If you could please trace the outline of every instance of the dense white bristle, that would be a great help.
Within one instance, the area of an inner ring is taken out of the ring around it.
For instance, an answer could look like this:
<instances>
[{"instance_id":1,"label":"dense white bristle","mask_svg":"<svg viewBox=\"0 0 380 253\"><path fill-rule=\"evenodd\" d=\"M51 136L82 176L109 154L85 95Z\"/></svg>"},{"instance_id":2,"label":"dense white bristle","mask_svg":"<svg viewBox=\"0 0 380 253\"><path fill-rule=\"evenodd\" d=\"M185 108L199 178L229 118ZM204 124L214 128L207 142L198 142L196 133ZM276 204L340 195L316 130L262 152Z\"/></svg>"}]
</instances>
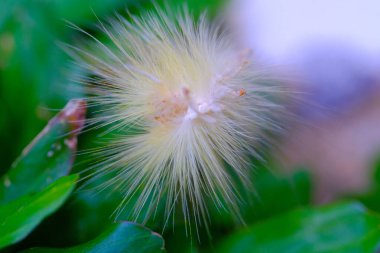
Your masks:
<instances>
[{"instance_id":1,"label":"dense white bristle","mask_svg":"<svg viewBox=\"0 0 380 253\"><path fill-rule=\"evenodd\" d=\"M250 157L257 154L257 146L264 139L263 132L273 127L270 117L271 111L276 109L276 105L268 98L277 92L275 88L260 83L258 77L259 72L249 61L249 52L237 50L226 33L221 32L218 25L210 25L203 15L196 23L185 10L175 15L167 14L163 11L156 11L128 21L120 16L100 27L112 43L105 45L91 36L96 41L90 48L73 48L74 55L82 66L88 70L93 77L87 79L92 95L88 100L90 105L100 106L101 110L88 122L106 126L117 131L117 139L96 154L104 157L104 161L95 166L94 177L115 174L104 186L122 191L126 199L120 205L120 211L132 197L138 195L138 199L134 206L133 219L150 219L160 201L165 201L165 221L173 214L176 206L180 208L186 223L193 219L198 224L207 222L207 209L206 196L219 208L227 209L235 217L240 218L237 204L240 200L235 185L237 179L248 188L250 182ZM150 210L141 218L143 207Z\"/></svg>"}]
</instances>

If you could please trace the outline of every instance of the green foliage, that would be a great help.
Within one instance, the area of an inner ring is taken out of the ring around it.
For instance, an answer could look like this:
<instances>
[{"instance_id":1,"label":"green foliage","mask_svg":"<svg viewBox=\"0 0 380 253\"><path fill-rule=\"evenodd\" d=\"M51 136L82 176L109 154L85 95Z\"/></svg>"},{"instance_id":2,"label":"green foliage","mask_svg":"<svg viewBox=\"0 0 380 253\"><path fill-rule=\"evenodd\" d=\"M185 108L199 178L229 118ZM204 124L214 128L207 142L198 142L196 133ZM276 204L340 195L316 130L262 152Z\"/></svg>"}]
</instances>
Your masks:
<instances>
[{"instance_id":1,"label":"green foliage","mask_svg":"<svg viewBox=\"0 0 380 253\"><path fill-rule=\"evenodd\" d=\"M104 0L84 0L80 1L74 0L60 0L52 2L55 11L59 17L79 25L87 24L91 21L96 20L96 17L103 17L108 14L118 9L122 9L135 2L132 0L110 0L105 2ZM141 0L142 3L147 0Z\"/></svg>"},{"instance_id":2,"label":"green foliage","mask_svg":"<svg viewBox=\"0 0 380 253\"><path fill-rule=\"evenodd\" d=\"M67 175L70 170L74 160L74 154L76 150L77 136L83 123L85 110L83 102L79 101L71 101L63 111L53 118L40 134L27 146L8 172L0 178L0 204L13 200L23 195L39 192L52 182L64 175Z\"/></svg>"},{"instance_id":3,"label":"green foliage","mask_svg":"<svg viewBox=\"0 0 380 253\"><path fill-rule=\"evenodd\" d=\"M68 173L73 163L76 146L77 135L83 123L85 109L83 101L75 100L69 103L57 116L53 118L40 134L25 148L21 155L13 165L11 169L0 179L0 248L4 247L19 241L29 234L43 219L59 208L68 197L74 188L77 177L76 175L61 177Z\"/></svg>"},{"instance_id":4,"label":"green foliage","mask_svg":"<svg viewBox=\"0 0 380 253\"><path fill-rule=\"evenodd\" d=\"M65 176L70 170L73 163L77 140L77 135L82 127L85 110L85 103L80 100L73 100L55 117L51 119L49 123L24 151L11 168L0 180L1 184L0 191L0 236L0 249L18 242L23 239L40 224L42 220L57 210L69 196L73 190L78 177L77 175ZM34 249L30 251L42 251L46 252L57 251L80 252L123 252L127 251L138 252L161 252L163 248L163 239L158 235L139 225L125 222L113 224L107 219L102 220L104 232L97 238L78 246L65 249ZM95 209L86 210L86 216Z\"/></svg>"},{"instance_id":5,"label":"green foliage","mask_svg":"<svg viewBox=\"0 0 380 253\"><path fill-rule=\"evenodd\" d=\"M52 115L50 108L61 108L72 96L78 96L81 90L75 89L72 80L79 71L77 67L69 67L68 61L69 59L56 43L64 39L72 33L63 20L54 12L52 3L57 1L21 0L7 1L0 3L0 9L5 10L4 15L0 17L0 110L5 110L0 112L0 138L9 145L0 145L0 152L10 154L1 160L1 168L6 168L23 147L33 138ZM17 133L12 135L8 133Z\"/></svg>"},{"instance_id":6,"label":"green foliage","mask_svg":"<svg viewBox=\"0 0 380 253\"><path fill-rule=\"evenodd\" d=\"M78 253L82 252L95 253L112 253L123 252L146 253L155 253L164 252L164 242L161 236L138 224L127 222L119 222L108 227L101 235L90 241L80 245L68 248L60 249L35 248L28 250L22 252L27 253L42 253L46 252L53 253L57 252L68 253Z\"/></svg>"},{"instance_id":7,"label":"green foliage","mask_svg":"<svg viewBox=\"0 0 380 253\"><path fill-rule=\"evenodd\" d=\"M318 208L307 208L297 209L262 222L258 223L235 234L227 238L218 248L215 252L226 253L235 252L246 253L253 252L257 253L262 252L279 252L300 253L302 252L317 253L339 252L344 253L357 252L370 253L375 252L380 241L380 216L367 211L361 204L355 203L344 203Z\"/></svg>"},{"instance_id":8,"label":"green foliage","mask_svg":"<svg viewBox=\"0 0 380 253\"><path fill-rule=\"evenodd\" d=\"M270 167L259 164L256 160L254 168L252 166L253 175L252 179L253 185L253 190L250 192L245 192L242 188L239 192L241 193L243 201L246 201L240 205L240 210L244 219L245 223L252 223L258 220L264 219L293 208L306 205L310 203L311 189L311 183L309 175L306 171L301 170L297 171L292 174L287 176L279 175L271 171ZM235 222L229 214L229 213L223 210L216 209L214 205L210 205L211 222L225 227L232 227ZM278 196L282 196L282 198L278 198Z\"/></svg>"},{"instance_id":9,"label":"green foliage","mask_svg":"<svg viewBox=\"0 0 380 253\"><path fill-rule=\"evenodd\" d=\"M310 204L311 190L311 181L310 176L305 170L298 170L288 176L283 176L272 173L269 167L265 167L255 170L255 175L252 180L256 191L256 197L250 209L246 210L246 220L251 222L278 214L284 212L293 208Z\"/></svg>"},{"instance_id":10,"label":"green foliage","mask_svg":"<svg viewBox=\"0 0 380 253\"><path fill-rule=\"evenodd\" d=\"M71 175L59 179L44 190L36 194L24 196L6 204L0 206L0 249L21 240L31 232L44 218L52 213L59 208L68 197L74 188L77 177L76 175Z\"/></svg>"}]
</instances>

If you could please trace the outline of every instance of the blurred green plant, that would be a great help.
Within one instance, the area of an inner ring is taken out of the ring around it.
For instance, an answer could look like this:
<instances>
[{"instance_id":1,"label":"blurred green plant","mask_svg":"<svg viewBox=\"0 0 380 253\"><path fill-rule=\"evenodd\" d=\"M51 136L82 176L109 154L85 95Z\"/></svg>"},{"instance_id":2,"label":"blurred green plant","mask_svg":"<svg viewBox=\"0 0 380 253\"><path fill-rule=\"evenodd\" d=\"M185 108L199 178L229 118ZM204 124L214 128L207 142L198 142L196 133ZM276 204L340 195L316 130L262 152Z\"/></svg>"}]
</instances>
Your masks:
<instances>
[{"instance_id":1,"label":"blurred green plant","mask_svg":"<svg viewBox=\"0 0 380 253\"><path fill-rule=\"evenodd\" d=\"M29 1L17 0L15 1L6 1L4 6L0 8L6 10L6 14L0 18L0 52L1 56L0 69L0 102L4 112L0 114L0 137L10 145L0 147L0 152L10 154L1 161L2 168L7 167L18 152L32 139L51 116L52 111L47 108L57 108L62 107L66 101L77 94L73 88L72 79L77 69L68 67L68 58L65 54L57 45L58 41L68 37L72 34L61 19L57 16L51 4L47 1ZM12 132L18 135L8 135Z\"/></svg>"},{"instance_id":2,"label":"blurred green plant","mask_svg":"<svg viewBox=\"0 0 380 253\"><path fill-rule=\"evenodd\" d=\"M62 112L52 119L49 123L24 151L11 168L0 180L0 248L4 247L17 242L25 237L46 217L58 209L68 197L73 190L78 177L74 175L63 177L70 171L74 158L74 154L76 150L77 136L84 123L85 105L82 101L76 100L69 103Z\"/></svg>"},{"instance_id":3,"label":"blurred green plant","mask_svg":"<svg viewBox=\"0 0 380 253\"><path fill-rule=\"evenodd\" d=\"M379 199L380 195L380 156L378 156L374 163L373 169L371 177L372 181L371 187L369 191L363 194L354 196L350 196L351 198L355 198L359 200L368 208L376 212L380 212L380 203Z\"/></svg>"},{"instance_id":4,"label":"blurred green plant","mask_svg":"<svg viewBox=\"0 0 380 253\"><path fill-rule=\"evenodd\" d=\"M314 208L305 208L297 209L251 226L230 236L219 246L215 252L226 253L238 252L243 253L278 252L301 253L305 252L314 253L322 253L339 252L343 253L360 252L375 252L379 249L380 241L380 215L369 212L360 203L341 203L329 206Z\"/></svg>"}]
</instances>

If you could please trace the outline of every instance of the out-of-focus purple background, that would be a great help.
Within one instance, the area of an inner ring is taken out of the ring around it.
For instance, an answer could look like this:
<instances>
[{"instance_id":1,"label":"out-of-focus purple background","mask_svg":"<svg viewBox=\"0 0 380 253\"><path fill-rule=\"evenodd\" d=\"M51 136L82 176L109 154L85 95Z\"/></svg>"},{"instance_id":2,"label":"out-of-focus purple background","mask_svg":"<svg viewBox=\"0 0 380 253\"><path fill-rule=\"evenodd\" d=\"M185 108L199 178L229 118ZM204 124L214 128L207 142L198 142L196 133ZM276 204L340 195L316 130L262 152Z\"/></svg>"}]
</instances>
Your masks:
<instances>
[{"instance_id":1,"label":"out-of-focus purple background","mask_svg":"<svg viewBox=\"0 0 380 253\"><path fill-rule=\"evenodd\" d=\"M298 120L295 127L292 127L280 148L278 158L285 168L291 169L297 166L305 166L311 169L315 179L315 199L320 202L326 202L339 195L363 191L371 185L371 166L376 156L380 154L380 1L370 0L234 0L231 7L231 22L242 46L250 48L254 51L254 61L285 70L292 78L285 82L298 93L299 103L294 112Z\"/></svg>"}]
</instances>

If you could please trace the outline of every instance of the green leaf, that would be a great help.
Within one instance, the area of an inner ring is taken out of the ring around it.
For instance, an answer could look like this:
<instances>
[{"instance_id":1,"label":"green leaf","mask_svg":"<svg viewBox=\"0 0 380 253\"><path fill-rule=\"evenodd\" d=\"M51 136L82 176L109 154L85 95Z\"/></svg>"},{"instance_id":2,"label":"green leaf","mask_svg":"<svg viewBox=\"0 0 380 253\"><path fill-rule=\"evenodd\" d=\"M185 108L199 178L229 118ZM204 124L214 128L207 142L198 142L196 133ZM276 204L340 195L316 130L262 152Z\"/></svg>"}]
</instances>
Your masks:
<instances>
[{"instance_id":1,"label":"green leaf","mask_svg":"<svg viewBox=\"0 0 380 253\"><path fill-rule=\"evenodd\" d=\"M30 194L38 192L45 188L57 179L68 174L72 166L76 150L77 136L83 124L85 109L84 101L78 100L73 100L55 117L54 117L42 131L22 153L22 154L13 165L9 172L0 178L0 204L6 203L26 194Z\"/></svg>"},{"instance_id":2,"label":"green leaf","mask_svg":"<svg viewBox=\"0 0 380 253\"><path fill-rule=\"evenodd\" d=\"M145 253L165 252L163 238L158 234L138 224L129 222L119 222L112 225L98 237L86 243L73 247L61 249L39 248L35 248L28 250L22 252L27 253L42 253L46 252L53 253L57 252L68 253L79 253L83 252L90 253L113 253L122 252Z\"/></svg>"},{"instance_id":3,"label":"green leaf","mask_svg":"<svg viewBox=\"0 0 380 253\"><path fill-rule=\"evenodd\" d=\"M21 240L29 234L44 218L52 213L60 207L68 197L73 190L78 176L76 175L72 175L70 176L62 177L41 192L33 195L28 195L15 200L7 204L0 206L0 249L4 247L17 242Z\"/></svg>"},{"instance_id":4,"label":"green leaf","mask_svg":"<svg viewBox=\"0 0 380 253\"><path fill-rule=\"evenodd\" d=\"M299 253L303 252L314 253L328 253L332 252L337 253L353 253L351 252L374 253L379 244L380 240L380 217L368 211L361 204L355 203L342 203L329 206L314 208L306 208L295 210L256 224L230 236L217 248L216 252L226 253L233 252L247 253L252 252L258 253L263 252L276 252Z\"/></svg>"}]
</instances>

